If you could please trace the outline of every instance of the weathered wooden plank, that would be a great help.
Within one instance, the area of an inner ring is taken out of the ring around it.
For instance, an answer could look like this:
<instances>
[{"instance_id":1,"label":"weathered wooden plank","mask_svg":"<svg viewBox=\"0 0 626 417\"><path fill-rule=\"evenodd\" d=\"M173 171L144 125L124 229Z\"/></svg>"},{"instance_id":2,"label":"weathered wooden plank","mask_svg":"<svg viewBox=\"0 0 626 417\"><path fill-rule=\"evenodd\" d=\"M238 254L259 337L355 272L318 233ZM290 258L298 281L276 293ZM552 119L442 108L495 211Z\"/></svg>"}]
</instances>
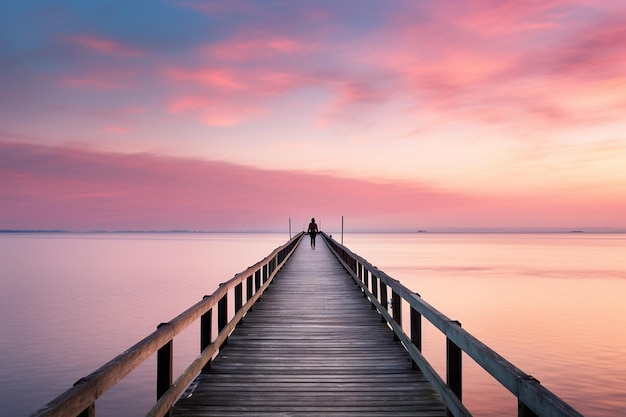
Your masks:
<instances>
[{"instance_id":1,"label":"weathered wooden plank","mask_svg":"<svg viewBox=\"0 0 626 417\"><path fill-rule=\"evenodd\" d=\"M231 335L227 344L213 362L210 373L201 374L174 407L172 415L180 417L246 415L353 415L401 416L405 415L442 416L446 414L445 406L422 374L413 367L409 356L384 323L325 245L321 244L314 251L302 244L292 258L279 273L270 287Z\"/></svg>"}]
</instances>

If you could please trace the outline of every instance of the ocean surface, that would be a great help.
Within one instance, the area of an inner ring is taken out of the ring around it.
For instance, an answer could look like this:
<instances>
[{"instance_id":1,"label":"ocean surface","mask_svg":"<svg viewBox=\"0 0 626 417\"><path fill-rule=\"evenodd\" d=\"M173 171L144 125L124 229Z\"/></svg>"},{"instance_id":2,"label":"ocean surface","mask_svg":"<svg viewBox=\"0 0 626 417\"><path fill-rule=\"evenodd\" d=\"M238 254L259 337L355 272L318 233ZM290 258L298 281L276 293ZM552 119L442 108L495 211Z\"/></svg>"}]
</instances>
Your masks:
<instances>
[{"instance_id":1,"label":"ocean surface","mask_svg":"<svg viewBox=\"0 0 626 417\"><path fill-rule=\"evenodd\" d=\"M345 245L416 292L445 315L461 322L464 328L587 416L622 417L626 412L626 234L482 234L424 233L364 234L356 233L343 235ZM191 234L187 233L73 234L0 234L0 417L28 416L84 377L155 330L158 323L165 323L288 240L288 234ZM95 403L97 416L143 416L155 401L155 361L153 357ZM468 357L464 356L463 400L475 416L516 416L516 399L497 384ZM174 339L174 371L177 376L199 352L197 325ZM445 338L429 326L424 326L423 354L445 376Z\"/></svg>"}]
</instances>

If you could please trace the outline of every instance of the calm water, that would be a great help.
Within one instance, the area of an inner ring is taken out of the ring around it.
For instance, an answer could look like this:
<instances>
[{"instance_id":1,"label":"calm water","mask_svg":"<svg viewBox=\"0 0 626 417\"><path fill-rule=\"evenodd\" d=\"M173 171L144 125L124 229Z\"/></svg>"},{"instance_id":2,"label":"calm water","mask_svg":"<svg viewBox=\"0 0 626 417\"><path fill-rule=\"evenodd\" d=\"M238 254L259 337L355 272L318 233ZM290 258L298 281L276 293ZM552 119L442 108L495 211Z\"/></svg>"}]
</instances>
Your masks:
<instances>
[{"instance_id":1,"label":"calm water","mask_svg":"<svg viewBox=\"0 0 626 417\"><path fill-rule=\"evenodd\" d=\"M448 317L462 321L462 326L587 416L626 416L626 325L626 234L346 234L344 244L414 290ZM168 321L234 275L261 259L287 240L287 234L43 234L0 235L0 387L0 416L26 416L154 330L159 323ZM155 400L154 374L155 362L152 358L96 403L98 416L136 416L145 414ZM481 370L464 357L464 401L476 416L516 416L516 399L498 386ZM198 354L198 335L195 326L174 341L175 373ZM440 372L444 372L442 351L446 341L434 329L424 328L424 353Z\"/></svg>"},{"instance_id":2,"label":"calm water","mask_svg":"<svg viewBox=\"0 0 626 417\"><path fill-rule=\"evenodd\" d=\"M413 290L451 319L459 320L464 328L527 373L532 375L544 385L586 416L626 416L626 239L626 235L592 234L418 234L360 235L344 236L344 244ZM475 415L497 416L516 415L516 399L469 359L464 357L463 401ZM445 340L437 330L425 331L424 354L441 374L445 376Z\"/></svg>"}]
</instances>

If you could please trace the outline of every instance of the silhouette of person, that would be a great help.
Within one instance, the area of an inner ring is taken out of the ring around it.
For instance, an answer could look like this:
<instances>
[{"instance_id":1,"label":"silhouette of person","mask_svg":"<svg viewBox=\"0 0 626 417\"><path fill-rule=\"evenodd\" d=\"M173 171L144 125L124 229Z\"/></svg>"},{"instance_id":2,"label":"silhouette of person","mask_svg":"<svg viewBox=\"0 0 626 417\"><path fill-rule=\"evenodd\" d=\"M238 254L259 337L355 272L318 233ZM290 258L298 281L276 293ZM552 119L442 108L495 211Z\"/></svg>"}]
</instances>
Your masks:
<instances>
[{"instance_id":1,"label":"silhouette of person","mask_svg":"<svg viewBox=\"0 0 626 417\"><path fill-rule=\"evenodd\" d=\"M310 223L308 227L308 232L310 236L311 242L311 246L314 250L315 248L315 241L316 235L318 232L318 227L316 223L314 218L312 218Z\"/></svg>"}]
</instances>

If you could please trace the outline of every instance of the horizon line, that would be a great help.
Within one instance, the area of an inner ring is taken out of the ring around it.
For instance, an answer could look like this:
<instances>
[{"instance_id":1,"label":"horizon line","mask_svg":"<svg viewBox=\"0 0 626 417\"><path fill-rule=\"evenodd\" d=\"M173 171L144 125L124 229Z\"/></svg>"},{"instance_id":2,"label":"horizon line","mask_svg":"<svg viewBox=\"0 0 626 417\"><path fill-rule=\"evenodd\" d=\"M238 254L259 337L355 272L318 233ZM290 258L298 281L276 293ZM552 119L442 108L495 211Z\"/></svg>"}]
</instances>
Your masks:
<instances>
[{"instance_id":1,"label":"horizon line","mask_svg":"<svg viewBox=\"0 0 626 417\"><path fill-rule=\"evenodd\" d=\"M487 227L483 228L461 227L450 227L448 228L416 229L361 229L348 231L344 230L344 234L349 233L418 233L422 234L435 233L548 233L626 233L626 229L610 227L561 228L542 227L512 228L499 228ZM34 233L61 234L139 234L143 233L148 234L199 234L222 233L285 233L289 230L268 229L264 230L200 230L178 229L156 230L79 230L57 229L0 229L0 233L7 234ZM327 234L336 233L341 233L341 230L333 231L321 230ZM292 231L295 235L301 231Z\"/></svg>"}]
</instances>

